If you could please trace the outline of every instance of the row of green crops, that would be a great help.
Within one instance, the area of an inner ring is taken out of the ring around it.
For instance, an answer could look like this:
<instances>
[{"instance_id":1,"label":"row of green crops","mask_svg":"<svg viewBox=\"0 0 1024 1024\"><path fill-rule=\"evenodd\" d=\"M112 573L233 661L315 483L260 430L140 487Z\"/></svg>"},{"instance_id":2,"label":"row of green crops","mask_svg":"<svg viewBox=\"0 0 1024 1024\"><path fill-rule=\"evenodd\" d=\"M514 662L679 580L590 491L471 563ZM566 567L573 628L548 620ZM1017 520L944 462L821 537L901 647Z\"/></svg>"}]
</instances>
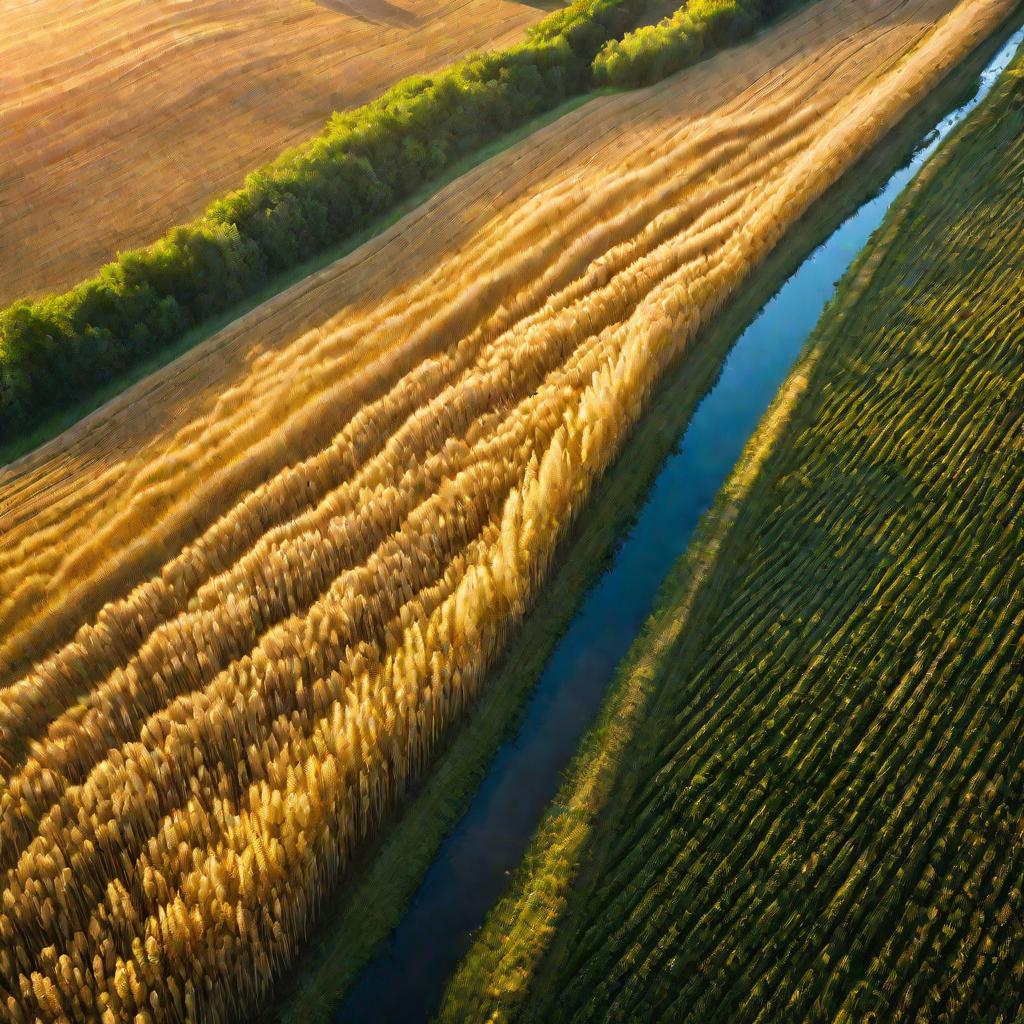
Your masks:
<instances>
[{"instance_id":1,"label":"row of green crops","mask_svg":"<svg viewBox=\"0 0 1024 1024\"><path fill-rule=\"evenodd\" d=\"M1024 323L1019 312L1024 253L1020 181L1024 172L1023 57L902 200L848 277L790 380L806 379L786 429L741 506L710 585L699 593L686 640L655 660L653 701L623 762L619 787L589 846L585 875L570 901L547 962L517 1019L535 1021L813 1021L1021 1020L1024 976L1024 447Z\"/></svg>"},{"instance_id":2,"label":"row of green crops","mask_svg":"<svg viewBox=\"0 0 1024 1024\"><path fill-rule=\"evenodd\" d=\"M470 57L437 74L406 79L366 106L333 116L321 134L249 175L241 189L213 203L199 220L175 228L151 247L124 253L95 276L62 295L15 303L0 314L0 439L9 440L53 411L79 400L176 340L188 329L238 304L278 275L358 232L384 211L484 143L606 80L603 47L643 21L666 11L664 0L578 0L535 25L520 46ZM693 59L710 46L722 45L754 24L752 10L767 14L773 3L754 5L748 0L691 0L695 20L684 20L666 45L677 46L679 33L694 33ZM730 20L722 11L744 10L744 17ZM680 65L674 57L662 65L665 71Z\"/></svg>"}]
</instances>

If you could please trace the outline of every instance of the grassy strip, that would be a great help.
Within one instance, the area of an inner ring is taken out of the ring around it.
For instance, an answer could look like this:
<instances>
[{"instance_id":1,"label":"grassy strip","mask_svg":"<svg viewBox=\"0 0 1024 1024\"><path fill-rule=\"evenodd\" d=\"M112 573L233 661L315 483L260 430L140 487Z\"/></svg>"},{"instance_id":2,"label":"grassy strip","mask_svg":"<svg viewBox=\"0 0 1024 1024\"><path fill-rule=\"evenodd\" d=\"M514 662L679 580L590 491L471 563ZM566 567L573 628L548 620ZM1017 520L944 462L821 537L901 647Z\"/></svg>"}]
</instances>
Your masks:
<instances>
[{"instance_id":1,"label":"grassy strip","mask_svg":"<svg viewBox=\"0 0 1024 1024\"><path fill-rule=\"evenodd\" d=\"M0 467L10 463L55 437L139 381L167 365L273 297L351 253L384 232L458 178L592 100L618 90L601 88L578 95L463 157L401 202L377 217L361 231L288 270L275 275L254 293L222 313L186 331L173 342L96 389L48 416L31 429L18 434L10 440L0 440Z\"/></svg>"},{"instance_id":2,"label":"grassy strip","mask_svg":"<svg viewBox=\"0 0 1024 1024\"><path fill-rule=\"evenodd\" d=\"M577 526L566 541L539 600L497 668L484 697L380 845L366 854L290 975L258 1021L309 1024L327 1020L356 975L397 923L445 835L463 814L487 766L503 739L513 730L526 699L588 589L607 564L622 533L628 528L663 462L680 437L696 403L713 383L726 353L751 318L814 248L904 162L925 129L969 90L971 78L1005 38L1001 34L962 67L892 135L849 172L786 237L676 371L668 376L646 415L613 468L598 484Z\"/></svg>"},{"instance_id":3,"label":"grassy strip","mask_svg":"<svg viewBox=\"0 0 1024 1024\"><path fill-rule=\"evenodd\" d=\"M505 895L494 908L450 982L438 1020L448 1022L485 1021L495 1023L513 1020L555 935L599 818L617 787L631 792L629 762L622 759L641 721L655 713L648 707L664 665L680 661L679 636L686 625L686 645L698 647L707 601L699 605L695 622L692 613L697 591L711 580L711 594L721 587L722 564L716 564L741 504L757 505L756 482L820 356L820 344L809 347L747 447L735 470L697 529L688 551L663 583L650 618L616 674L594 728L586 735L560 792L540 826ZM782 248L807 253L903 163L922 132L970 95L975 77L1022 21L1017 17L960 66L907 120L816 205L783 244ZM703 344L716 351L727 350L744 325L754 298L759 309L766 284L783 280L793 255L780 249L743 296L743 309L717 325ZM865 248L832 303L847 303L866 286L865 269L873 249Z\"/></svg>"},{"instance_id":4,"label":"grassy strip","mask_svg":"<svg viewBox=\"0 0 1024 1024\"><path fill-rule=\"evenodd\" d=\"M1003 391L1021 374L1013 280L1021 261L1020 239L984 233L1004 230L1024 155L1020 142L1022 57L982 108L945 144L852 267L790 382L806 395L721 553L722 574L700 599L703 625L669 654L654 652L658 695L590 846L591 864L543 970L531 1019L598 1019L614 1004L622 1019L947 1019L1009 1019L1019 1006L1020 894L1005 883L1020 876L1020 846L1002 823L1020 805L1019 648L1015 673L1011 621L1021 622L1015 562L999 533L1019 536L1019 505L998 498L1020 493L1019 443L1014 445L1014 412ZM949 405L932 405L945 363L934 362L923 380L903 380L902 359L928 368L931 351L954 354L959 370L944 393L989 401L966 418ZM991 507L984 543L950 517L973 502ZM877 426L878 409L863 410L865 389L904 398L891 423ZM893 506L853 505L847 490L858 485L895 490ZM961 454L982 437L984 458L958 465L932 451L936 441ZM779 564L806 563L820 553L823 563L813 582L778 571ZM949 307L973 310L952 341L946 329ZM901 517L897 542L878 525L884 512ZM822 434L832 421L846 433L826 447ZM688 593L677 584L667 598L685 611ZM743 737L710 729L718 717ZM936 277L919 289L922 261ZM832 460L843 460L844 473L821 472ZM882 460L867 460L868 437Z\"/></svg>"},{"instance_id":5,"label":"grassy strip","mask_svg":"<svg viewBox=\"0 0 1024 1024\"><path fill-rule=\"evenodd\" d=\"M622 767L624 756L656 690L657 670L666 659L672 658L699 592L713 579L724 541L806 385L811 362L803 373L792 376L743 452L736 469L699 526L685 556L677 563L660 589L655 608L613 680L595 726L587 733L569 770L567 781L541 824L507 894L493 911L449 986L438 1020L450 1023L476 1021L500 1024L513 1019L531 984L540 959L554 935L597 814L609 798Z\"/></svg>"}]
</instances>

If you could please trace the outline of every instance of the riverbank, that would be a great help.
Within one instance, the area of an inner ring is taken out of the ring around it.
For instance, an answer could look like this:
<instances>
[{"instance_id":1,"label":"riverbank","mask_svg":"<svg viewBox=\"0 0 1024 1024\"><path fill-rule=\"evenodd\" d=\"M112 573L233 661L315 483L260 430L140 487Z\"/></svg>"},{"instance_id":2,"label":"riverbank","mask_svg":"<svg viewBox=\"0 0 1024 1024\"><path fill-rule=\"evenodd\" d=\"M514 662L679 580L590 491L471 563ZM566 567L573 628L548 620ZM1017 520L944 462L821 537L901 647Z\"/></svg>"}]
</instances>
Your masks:
<instances>
[{"instance_id":1,"label":"riverbank","mask_svg":"<svg viewBox=\"0 0 1024 1024\"><path fill-rule=\"evenodd\" d=\"M695 345L684 365L666 379L657 398L613 470L597 486L571 541L562 549L557 568L478 706L438 767L374 857L369 855L361 877L342 896L343 908L319 934L297 976L260 1019L303 1022L329 1019L330 1010L375 948L398 921L441 840L460 817L494 753L512 729L543 666L591 584L607 564L618 537L628 527L667 454L671 451L700 397L713 382L726 352L752 315L818 244L901 164L942 105L951 106L995 46L994 39L959 67L938 91L816 205L740 292L714 327Z\"/></svg>"},{"instance_id":2,"label":"riverbank","mask_svg":"<svg viewBox=\"0 0 1024 1024\"><path fill-rule=\"evenodd\" d=\"M961 1009L980 1020L1014 1013L1019 935L1004 879L1019 877L1019 847L1004 834L1021 783L1013 656L1020 616L1015 551L1020 505L1019 443L1011 403L1020 373L1014 286L1022 255L1012 216L1020 159L1019 58L985 105L954 135L891 209L882 228L852 266L781 394L798 393L791 422L738 509L729 539L718 555L718 576L703 590L680 643L667 651L641 639L633 658L648 656L654 699L615 777L589 842L584 866L523 1020L597 1020L614 1013L675 1020L910 1019L926 1004L936 1016ZM665 622L690 608L691 592L677 575L661 598ZM735 487L753 464L754 445L731 480Z\"/></svg>"}]
</instances>

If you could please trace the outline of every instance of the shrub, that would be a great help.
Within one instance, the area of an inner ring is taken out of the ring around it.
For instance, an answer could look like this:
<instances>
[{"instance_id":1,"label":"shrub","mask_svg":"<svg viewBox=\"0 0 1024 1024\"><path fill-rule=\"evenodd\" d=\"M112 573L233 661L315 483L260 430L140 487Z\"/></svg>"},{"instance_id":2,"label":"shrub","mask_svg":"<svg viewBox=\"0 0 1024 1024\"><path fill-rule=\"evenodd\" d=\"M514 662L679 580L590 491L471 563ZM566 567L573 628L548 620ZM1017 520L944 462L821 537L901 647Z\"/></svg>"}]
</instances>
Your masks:
<instances>
[{"instance_id":1,"label":"shrub","mask_svg":"<svg viewBox=\"0 0 1024 1024\"><path fill-rule=\"evenodd\" d=\"M780 8L782 0L690 0L669 17L652 26L645 26L605 44L594 60L593 77L596 84L623 87L633 87L650 84L693 63L700 58L706 49L716 49L749 35L769 16Z\"/></svg>"}]
</instances>

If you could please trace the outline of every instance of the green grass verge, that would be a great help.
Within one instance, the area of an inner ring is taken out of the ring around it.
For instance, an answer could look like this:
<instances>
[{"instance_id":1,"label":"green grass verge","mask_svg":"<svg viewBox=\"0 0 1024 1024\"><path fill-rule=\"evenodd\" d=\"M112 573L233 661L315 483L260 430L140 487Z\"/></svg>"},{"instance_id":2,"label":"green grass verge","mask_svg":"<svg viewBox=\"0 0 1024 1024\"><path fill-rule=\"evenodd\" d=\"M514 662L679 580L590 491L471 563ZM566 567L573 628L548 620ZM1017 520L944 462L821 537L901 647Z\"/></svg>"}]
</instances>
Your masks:
<instances>
[{"instance_id":1,"label":"green grass verge","mask_svg":"<svg viewBox=\"0 0 1024 1024\"><path fill-rule=\"evenodd\" d=\"M381 843L367 851L284 984L256 1020L261 1024L314 1024L326 1020L359 971L395 927L443 839L464 812L495 751L516 725L524 703L588 589L608 564L618 540L632 522L661 465L679 439L697 402L713 383L726 353L754 314L817 245L904 162L925 129L969 92L972 78L1006 37L1002 32L959 69L888 138L858 164L792 230L680 366L666 378L650 408L614 466L597 485L579 521L563 545L544 590L488 684L485 695Z\"/></svg>"},{"instance_id":2,"label":"green grass verge","mask_svg":"<svg viewBox=\"0 0 1024 1024\"><path fill-rule=\"evenodd\" d=\"M1023 56L982 107L942 148L852 267L782 393L800 396L771 456L756 468L756 442L730 484L758 468L751 490L734 506L725 491L700 536L719 530L724 508L739 512L678 642L653 649L658 626L691 612L688 566L702 557L699 545L668 582L659 616L628 662L652 673L644 687L655 692L586 847L587 862L523 1015L528 1021L665 1020L1018 1020L1024 971L1019 814L1024 785L1024 726L1021 718L1024 508L1024 341L1019 312L1019 283L1024 267L1019 180L1024 168L1024 110L1020 86Z\"/></svg>"}]
</instances>

